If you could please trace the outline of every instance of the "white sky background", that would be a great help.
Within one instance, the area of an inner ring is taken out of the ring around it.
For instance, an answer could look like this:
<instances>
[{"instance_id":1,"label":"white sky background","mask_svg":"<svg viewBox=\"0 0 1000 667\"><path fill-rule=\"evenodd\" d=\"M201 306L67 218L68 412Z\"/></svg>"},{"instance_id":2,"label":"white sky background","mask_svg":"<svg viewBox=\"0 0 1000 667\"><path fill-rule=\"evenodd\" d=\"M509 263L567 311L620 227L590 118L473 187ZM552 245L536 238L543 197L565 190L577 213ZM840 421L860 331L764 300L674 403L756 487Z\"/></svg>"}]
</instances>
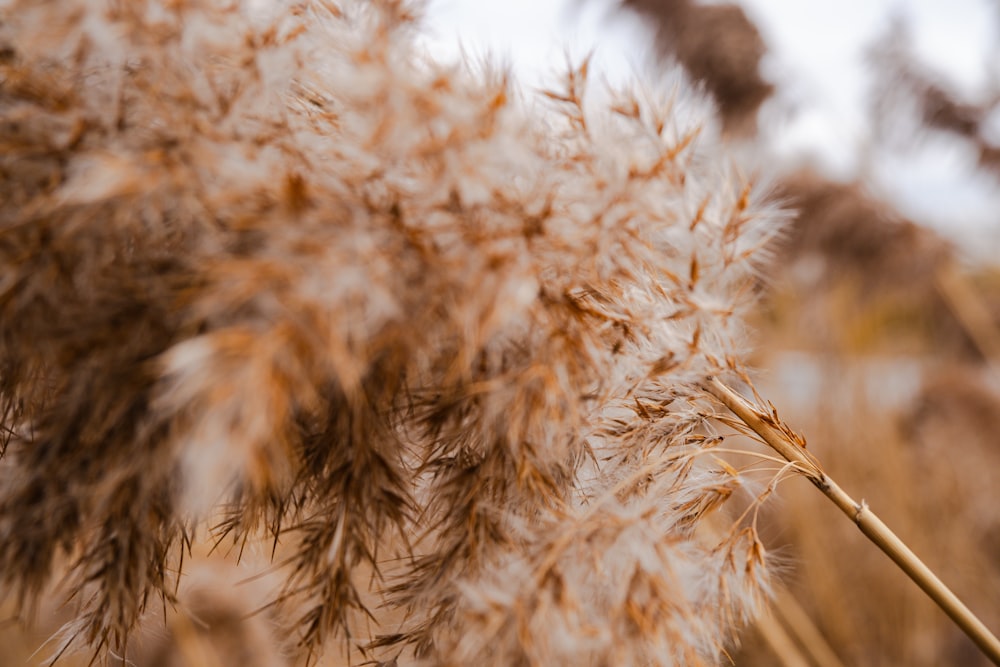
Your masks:
<instances>
[{"instance_id":1,"label":"white sky background","mask_svg":"<svg viewBox=\"0 0 1000 667\"><path fill-rule=\"evenodd\" d=\"M762 74L780 86L778 96L763 113L776 121L766 125L765 143L783 160L817 162L832 176L846 179L863 172L870 183L915 220L937 228L951 238L960 237L981 256L1000 250L1000 190L995 179L974 177L975 154L960 142L932 138L902 153L871 150L866 93L870 84L865 64L865 51L897 15L907 18L915 48L923 61L961 87L963 93L973 95L991 76L1000 77L1000 62L989 61L1000 53L1000 6L991 0L839 0L833 3L804 0L741 0L742 5L761 30L770 50ZM511 65L519 81L528 86L543 85L564 69L567 51L576 62L594 49L593 70L615 82L654 77L652 33L631 13L612 11L613 0L429 0L427 46L438 58L453 59L463 51L476 58L487 54Z\"/></svg>"}]
</instances>

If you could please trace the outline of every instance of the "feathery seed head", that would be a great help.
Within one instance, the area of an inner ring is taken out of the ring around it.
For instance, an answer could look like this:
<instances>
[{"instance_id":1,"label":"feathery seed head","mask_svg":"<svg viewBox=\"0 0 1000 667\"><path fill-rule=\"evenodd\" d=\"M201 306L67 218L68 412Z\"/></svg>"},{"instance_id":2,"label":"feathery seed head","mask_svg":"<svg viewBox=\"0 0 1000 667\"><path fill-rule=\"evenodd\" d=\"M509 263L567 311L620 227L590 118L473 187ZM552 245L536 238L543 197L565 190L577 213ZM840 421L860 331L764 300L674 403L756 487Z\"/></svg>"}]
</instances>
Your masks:
<instances>
[{"instance_id":1,"label":"feathery seed head","mask_svg":"<svg viewBox=\"0 0 1000 667\"><path fill-rule=\"evenodd\" d=\"M737 530L720 543L695 528L740 485L712 467L699 382L726 369L743 351L742 319L762 254L781 217L732 166L683 83L667 97L618 90L603 104L586 102L587 64L571 70L543 104L524 104L507 76L484 77L426 60L411 40L416 11L408 3L310 0L269 8L238 2L9 2L3 3L3 48L14 55L0 63L0 189L0 412L8 440L0 483L0 579L27 599L37 596L67 557L69 591L83 593L74 636L94 648L122 650L151 593L173 601L175 559L198 537L191 527L223 516L215 536L242 545L267 537L285 558L287 589L279 598L307 650L339 635L351 650L388 660L401 651L440 664L683 664L716 659L766 587L767 569L757 535Z\"/></svg>"}]
</instances>

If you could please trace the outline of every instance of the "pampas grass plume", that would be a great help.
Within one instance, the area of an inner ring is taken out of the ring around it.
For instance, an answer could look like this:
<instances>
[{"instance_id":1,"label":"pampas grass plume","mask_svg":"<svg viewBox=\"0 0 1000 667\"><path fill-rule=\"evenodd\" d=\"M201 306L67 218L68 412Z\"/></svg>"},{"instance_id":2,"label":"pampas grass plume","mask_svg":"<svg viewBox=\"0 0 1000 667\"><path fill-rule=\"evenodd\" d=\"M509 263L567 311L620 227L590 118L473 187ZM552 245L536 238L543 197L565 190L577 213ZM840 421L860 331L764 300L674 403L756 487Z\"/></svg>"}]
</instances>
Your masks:
<instances>
[{"instance_id":1,"label":"pampas grass plume","mask_svg":"<svg viewBox=\"0 0 1000 667\"><path fill-rule=\"evenodd\" d=\"M294 638L281 654L340 652L346 660L455 665L712 664L769 592L769 559L750 523L712 532L699 528L751 482L717 456L703 384L746 352L742 316L752 302L758 267L782 217L731 163L716 138L709 108L681 82L663 94L637 88L609 91L587 102L587 62L571 68L561 84L536 99L526 100L506 74L432 62L416 46L419 6L397 1L304 0L267 7L220 0L117 2L3 0L0 7L0 399L4 449L0 471L0 582L24 614L58 582L76 610L60 648L87 648L98 656L128 656L130 637L159 604L176 605L183 560L205 542L273 555L280 587L268 608Z\"/></svg>"}]
</instances>

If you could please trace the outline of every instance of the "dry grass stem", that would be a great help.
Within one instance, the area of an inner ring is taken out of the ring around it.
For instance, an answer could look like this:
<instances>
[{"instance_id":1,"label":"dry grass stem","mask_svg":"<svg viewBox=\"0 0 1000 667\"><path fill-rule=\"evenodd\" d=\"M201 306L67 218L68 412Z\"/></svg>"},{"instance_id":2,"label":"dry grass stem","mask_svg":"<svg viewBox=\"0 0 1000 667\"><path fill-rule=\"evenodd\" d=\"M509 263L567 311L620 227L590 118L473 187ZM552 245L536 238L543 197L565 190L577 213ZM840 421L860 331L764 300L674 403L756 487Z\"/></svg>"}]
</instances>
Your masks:
<instances>
[{"instance_id":1,"label":"dry grass stem","mask_svg":"<svg viewBox=\"0 0 1000 667\"><path fill-rule=\"evenodd\" d=\"M806 651L811 662L818 667L845 667L826 639L806 612L791 593L784 589L779 589L775 594L772 610L777 619L790 631L792 635Z\"/></svg>"},{"instance_id":2,"label":"dry grass stem","mask_svg":"<svg viewBox=\"0 0 1000 667\"><path fill-rule=\"evenodd\" d=\"M1000 360L1000 333L990 311L972 285L951 265L938 270L935 277L937 288L966 332L986 359L993 362Z\"/></svg>"},{"instance_id":3,"label":"dry grass stem","mask_svg":"<svg viewBox=\"0 0 1000 667\"><path fill-rule=\"evenodd\" d=\"M754 626L778 659L783 667L810 667L810 662L799 649L792 638L774 615L762 615Z\"/></svg>"},{"instance_id":4,"label":"dry grass stem","mask_svg":"<svg viewBox=\"0 0 1000 667\"><path fill-rule=\"evenodd\" d=\"M861 531L900 567L966 634L995 664L1000 665L1000 641L980 620L913 552L863 501L857 502L824 473L817 459L805 449L805 441L778 418L776 410L771 405L768 413L752 405L717 378L712 378L705 387L766 443L791 462L846 515L854 521Z\"/></svg>"}]
</instances>

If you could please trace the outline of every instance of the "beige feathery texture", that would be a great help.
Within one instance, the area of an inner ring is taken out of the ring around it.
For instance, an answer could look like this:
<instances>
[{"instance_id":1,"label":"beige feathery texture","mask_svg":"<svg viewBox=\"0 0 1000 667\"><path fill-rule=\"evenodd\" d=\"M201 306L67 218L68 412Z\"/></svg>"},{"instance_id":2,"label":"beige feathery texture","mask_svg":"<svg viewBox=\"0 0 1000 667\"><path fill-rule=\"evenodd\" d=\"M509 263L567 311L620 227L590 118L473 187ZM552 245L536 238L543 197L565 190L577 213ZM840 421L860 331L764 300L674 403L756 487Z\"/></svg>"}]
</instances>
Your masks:
<instances>
[{"instance_id":1,"label":"beige feathery texture","mask_svg":"<svg viewBox=\"0 0 1000 667\"><path fill-rule=\"evenodd\" d=\"M122 655L147 606L173 603L179 558L198 541L275 546L283 584L274 608L294 638L283 655L335 643L354 658L451 665L715 664L768 589L768 560L751 524L696 535L699 524L746 483L739 471L715 458L702 381L738 362L745 344L741 315L752 302L755 268L782 218L729 162L714 136L709 110L680 80L667 92L607 91L585 104L586 62L572 69L554 90L525 99L502 72L434 64L414 46L419 6L394 1L306 0L256 8L233 1L2 0L0 10L0 388L4 457L0 466L0 581L25 612L59 578L76 614L56 649L86 647L100 655Z\"/></svg>"}]
</instances>

